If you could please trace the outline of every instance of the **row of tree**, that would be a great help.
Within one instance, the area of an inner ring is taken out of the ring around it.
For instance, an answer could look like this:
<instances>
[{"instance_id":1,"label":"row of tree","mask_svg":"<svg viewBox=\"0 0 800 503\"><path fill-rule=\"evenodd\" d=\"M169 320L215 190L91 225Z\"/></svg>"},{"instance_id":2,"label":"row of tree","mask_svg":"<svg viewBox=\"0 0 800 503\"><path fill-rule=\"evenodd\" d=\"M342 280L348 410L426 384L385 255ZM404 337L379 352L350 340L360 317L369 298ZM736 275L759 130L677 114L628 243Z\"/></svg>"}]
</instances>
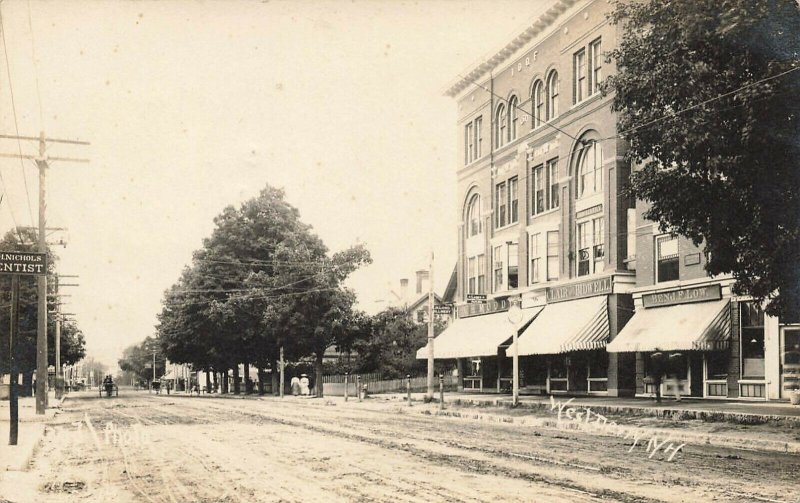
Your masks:
<instances>
[{"instance_id":1,"label":"row of tree","mask_svg":"<svg viewBox=\"0 0 800 503\"><path fill-rule=\"evenodd\" d=\"M239 392L239 363L244 364L246 376L252 364L259 370L259 382L264 382L267 369L275 369L282 350L286 359L296 361L306 357L313 357L317 382L322 382L322 363L326 349L333 346L342 351L349 351L357 334L361 332L363 315L354 309L355 293L342 284L354 270L372 261L368 252L361 244L330 255L320 238L300 219L298 210L286 202L283 191L267 186L258 196L245 202L238 208L230 206L214 219L215 227L200 249L194 252L191 265L185 268L177 282L165 292L157 330L158 342L164 356L174 363L190 363L194 369L234 374L234 391Z\"/></svg>"},{"instance_id":2,"label":"row of tree","mask_svg":"<svg viewBox=\"0 0 800 503\"><path fill-rule=\"evenodd\" d=\"M33 374L36 368L36 352L38 301L37 279L33 276L20 276L20 300L19 335L16 346L16 356L17 368L23 377L21 395L29 397L32 393ZM9 346L11 303L11 275L0 275L0 375L9 373ZM85 355L85 343L84 334L73 320L65 320L61 326L61 340L60 355L62 364L71 365L81 360ZM6 233L0 243L0 251L37 252L37 238L35 230L26 228L17 228ZM48 365L55 365L55 317L49 314L47 327L48 347ZM48 247L48 287L55 285L57 255ZM50 312L55 311L57 299L54 295L54 291L50 288L47 305Z\"/></svg>"}]
</instances>

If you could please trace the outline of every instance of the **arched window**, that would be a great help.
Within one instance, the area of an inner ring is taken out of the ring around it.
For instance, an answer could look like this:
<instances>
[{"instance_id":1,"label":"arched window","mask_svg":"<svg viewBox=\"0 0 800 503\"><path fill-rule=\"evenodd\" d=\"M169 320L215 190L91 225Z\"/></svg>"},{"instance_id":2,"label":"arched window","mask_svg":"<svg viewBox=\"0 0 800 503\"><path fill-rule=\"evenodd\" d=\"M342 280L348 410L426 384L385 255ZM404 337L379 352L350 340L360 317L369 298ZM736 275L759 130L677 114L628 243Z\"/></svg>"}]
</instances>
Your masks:
<instances>
[{"instance_id":1,"label":"arched window","mask_svg":"<svg viewBox=\"0 0 800 503\"><path fill-rule=\"evenodd\" d=\"M470 200L467 211L467 233L468 237L476 236L482 233L481 204L480 196L475 193Z\"/></svg>"},{"instance_id":2,"label":"arched window","mask_svg":"<svg viewBox=\"0 0 800 503\"><path fill-rule=\"evenodd\" d=\"M547 115L546 120L550 120L558 116L558 105L559 83L558 73L554 70L549 75L547 81Z\"/></svg>"},{"instance_id":3,"label":"arched window","mask_svg":"<svg viewBox=\"0 0 800 503\"><path fill-rule=\"evenodd\" d=\"M532 99L533 109L532 113L533 117L532 126L534 128L539 127L545 120L544 109L545 111L545 100L544 85L541 80L537 80L534 84L532 94Z\"/></svg>"},{"instance_id":4,"label":"arched window","mask_svg":"<svg viewBox=\"0 0 800 503\"><path fill-rule=\"evenodd\" d=\"M582 141L578 157L578 162L577 166L578 178L577 197L603 192L602 181L602 147L594 140Z\"/></svg>"},{"instance_id":5,"label":"arched window","mask_svg":"<svg viewBox=\"0 0 800 503\"><path fill-rule=\"evenodd\" d=\"M518 99L516 96L512 96L509 100L508 107L508 142L514 141L517 137L517 126L518 118L517 113Z\"/></svg>"},{"instance_id":6,"label":"arched window","mask_svg":"<svg viewBox=\"0 0 800 503\"><path fill-rule=\"evenodd\" d=\"M500 104L497 109L495 117L495 148L498 148L504 145L505 141L506 133L506 112L504 104Z\"/></svg>"}]
</instances>

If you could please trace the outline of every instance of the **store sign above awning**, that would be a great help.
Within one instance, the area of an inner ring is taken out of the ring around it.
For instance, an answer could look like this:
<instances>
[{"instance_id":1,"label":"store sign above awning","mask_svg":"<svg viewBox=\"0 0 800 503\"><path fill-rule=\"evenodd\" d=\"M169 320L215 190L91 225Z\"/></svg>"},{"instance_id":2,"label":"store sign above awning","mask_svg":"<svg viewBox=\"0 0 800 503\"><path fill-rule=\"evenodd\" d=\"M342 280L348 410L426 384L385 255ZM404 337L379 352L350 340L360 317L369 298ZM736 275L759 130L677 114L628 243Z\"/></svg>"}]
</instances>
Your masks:
<instances>
[{"instance_id":1,"label":"store sign above awning","mask_svg":"<svg viewBox=\"0 0 800 503\"><path fill-rule=\"evenodd\" d=\"M547 302L550 303L572 300L598 295L611 294L613 289L613 275L605 277L566 285L547 288L546 292Z\"/></svg>"},{"instance_id":2,"label":"store sign above awning","mask_svg":"<svg viewBox=\"0 0 800 503\"><path fill-rule=\"evenodd\" d=\"M718 283L714 285L708 285L703 287L658 293L648 294L642 296L642 300L644 308L656 307L680 304L718 300L722 298L721 291L721 287Z\"/></svg>"}]
</instances>

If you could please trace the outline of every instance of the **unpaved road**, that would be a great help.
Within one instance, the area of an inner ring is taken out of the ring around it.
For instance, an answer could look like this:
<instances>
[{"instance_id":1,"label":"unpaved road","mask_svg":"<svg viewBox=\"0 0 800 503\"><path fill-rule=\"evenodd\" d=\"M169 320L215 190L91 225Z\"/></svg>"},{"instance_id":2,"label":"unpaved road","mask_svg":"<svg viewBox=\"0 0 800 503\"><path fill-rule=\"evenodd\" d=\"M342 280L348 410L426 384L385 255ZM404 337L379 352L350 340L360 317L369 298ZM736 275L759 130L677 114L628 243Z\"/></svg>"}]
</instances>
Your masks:
<instances>
[{"instance_id":1,"label":"unpaved road","mask_svg":"<svg viewBox=\"0 0 800 503\"><path fill-rule=\"evenodd\" d=\"M631 449L631 439L496 420L490 421L465 409L460 418L437 415L435 406L352 400L247 399L159 396L123 391L119 398L99 399L93 394L71 394L50 427L29 471L0 473L0 498L16 503L41 502L374 502L398 502L665 501L761 501L800 502L800 455L686 444L670 463L661 453L651 458L642 444Z\"/></svg>"}]
</instances>

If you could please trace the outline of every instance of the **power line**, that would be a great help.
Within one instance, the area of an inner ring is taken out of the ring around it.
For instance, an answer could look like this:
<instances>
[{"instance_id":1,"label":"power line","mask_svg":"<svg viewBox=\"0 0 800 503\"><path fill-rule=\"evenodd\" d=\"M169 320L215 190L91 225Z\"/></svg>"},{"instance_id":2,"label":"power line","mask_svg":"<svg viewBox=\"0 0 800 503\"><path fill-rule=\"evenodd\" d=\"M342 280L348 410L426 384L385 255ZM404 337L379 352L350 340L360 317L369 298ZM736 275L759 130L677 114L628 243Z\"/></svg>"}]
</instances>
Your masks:
<instances>
[{"instance_id":1,"label":"power line","mask_svg":"<svg viewBox=\"0 0 800 503\"><path fill-rule=\"evenodd\" d=\"M2 39L4 50L4 54L9 84L9 89L11 101L16 135L19 136L18 120L16 111L12 79L10 71L10 66L8 56L8 47L6 41L2 12L2 4L0 4L0 35ZM22 158L21 140L17 137L20 167L22 171L30 219L32 225L36 224L32 212L32 208L28 186L27 177Z\"/></svg>"}]
</instances>

